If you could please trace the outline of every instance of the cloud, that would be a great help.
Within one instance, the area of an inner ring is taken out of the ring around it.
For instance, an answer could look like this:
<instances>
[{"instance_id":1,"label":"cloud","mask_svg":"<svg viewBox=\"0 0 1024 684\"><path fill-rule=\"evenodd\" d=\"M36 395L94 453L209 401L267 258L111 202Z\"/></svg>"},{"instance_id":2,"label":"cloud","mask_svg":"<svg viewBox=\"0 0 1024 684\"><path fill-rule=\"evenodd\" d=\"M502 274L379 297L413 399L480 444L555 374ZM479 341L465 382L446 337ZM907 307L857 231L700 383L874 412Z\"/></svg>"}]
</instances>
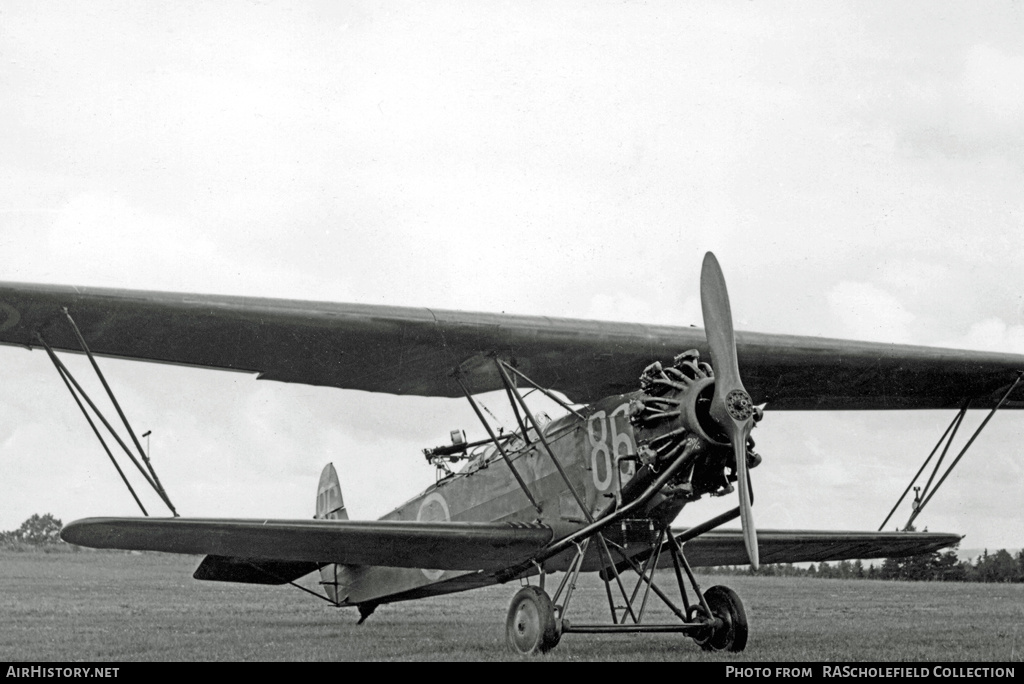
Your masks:
<instances>
[{"instance_id":1,"label":"cloud","mask_svg":"<svg viewBox=\"0 0 1024 684\"><path fill-rule=\"evenodd\" d=\"M702 316L699 299L695 296L691 296L686 299L681 308L662 292L648 292L644 298L621 292L609 293L599 293L592 296L587 311L578 313L587 318L597 320L673 325L701 325Z\"/></svg>"},{"instance_id":2,"label":"cloud","mask_svg":"<svg viewBox=\"0 0 1024 684\"><path fill-rule=\"evenodd\" d=\"M1009 149L1019 153L1024 146L1024 127L1020 123L1024 113L1024 54L989 44L975 44L954 47L947 59L936 62L947 67L935 67L922 74L915 87L908 89L896 98L901 108L891 110L890 115L902 139L918 154L928 155L934 153L950 158L973 159L984 157L1005 157Z\"/></svg>"},{"instance_id":3,"label":"cloud","mask_svg":"<svg viewBox=\"0 0 1024 684\"><path fill-rule=\"evenodd\" d=\"M989 318L973 324L964 336L949 341L945 346L983 351L991 351L1024 354L1024 325L1009 325L1000 318Z\"/></svg>"},{"instance_id":4,"label":"cloud","mask_svg":"<svg viewBox=\"0 0 1024 684\"><path fill-rule=\"evenodd\" d=\"M174 285L199 274L210 272L217 259L216 247L213 241L178 219L142 211L117 194L107 193L78 193L71 197L61 206L49 231L48 249L52 259L65 265L65 271L56 275L59 281L124 286L146 280L152 287L175 290Z\"/></svg>"},{"instance_id":5,"label":"cloud","mask_svg":"<svg viewBox=\"0 0 1024 684\"><path fill-rule=\"evenodd\" d=\"M977 45L968 51L961 78L965 105L980 119L1012 128L1019 134L1021 130L1021 121L1024 116L1024 55L1006 54L989 45Z\"/></svg>"},{"instance_id":6,"label":"cloud","mask_svg":"<svg viewBox=\"0 0 1024 684\"><path fill-rule=\"evenodd\" d=\"M843 281L831 289L827 296L829 308L843 330L843 334L862 340L892 342L910 342L913 338L909 327L915 319L914 314L908 311L894 295L870 283Z\"/></svg>"},{"instance_id":7,"label":"cloud","mask_svg":"<svg viewBox=\"0 0 1024 684\"><path fill-rule=\"evenodd\" d=\"M906 259L888 260L882 265L881 274L881 280L889 288L900 292L902 296L923 297L929 297L950 277L948 265L916 258Z\"/></svg>"}]
</instances>

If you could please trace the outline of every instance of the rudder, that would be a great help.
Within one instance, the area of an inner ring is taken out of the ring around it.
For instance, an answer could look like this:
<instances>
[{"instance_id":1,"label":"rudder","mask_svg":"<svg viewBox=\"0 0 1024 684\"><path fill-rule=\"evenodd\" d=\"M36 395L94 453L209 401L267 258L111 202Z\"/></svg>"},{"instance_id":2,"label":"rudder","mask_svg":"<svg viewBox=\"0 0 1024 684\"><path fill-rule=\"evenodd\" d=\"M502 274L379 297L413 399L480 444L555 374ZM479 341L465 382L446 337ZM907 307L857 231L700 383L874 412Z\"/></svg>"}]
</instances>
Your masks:
<instances>
[{"instance_id":1,"label":"rudder","mask_svg":"<svg viewBox=\"0 0 1024 684\"><path fill-rule=\"evenodd\" d=\"M336 471L332 463L328 463L322 471L319 482L317 492L315 518L320 519L348 520L348 514L345 508L339 481Z\"/></svg>"},{"instance_id":2,"label":"rudder","mask_svg":"<svg viewBox=\"0 0 1024 684\"><path fill-rule=\"evenodd\" d=\"M344 505L343 498L337 474L332 463L328 463L324 468L321 474L317 490L315 519L348 520L348 515ZM344 600L347 596L340 596L343 586L340 581L344 573L344 567L336 564L328 564L320 568L321 583L328 597L336 604Z\"/></svg>"}]
</instances>

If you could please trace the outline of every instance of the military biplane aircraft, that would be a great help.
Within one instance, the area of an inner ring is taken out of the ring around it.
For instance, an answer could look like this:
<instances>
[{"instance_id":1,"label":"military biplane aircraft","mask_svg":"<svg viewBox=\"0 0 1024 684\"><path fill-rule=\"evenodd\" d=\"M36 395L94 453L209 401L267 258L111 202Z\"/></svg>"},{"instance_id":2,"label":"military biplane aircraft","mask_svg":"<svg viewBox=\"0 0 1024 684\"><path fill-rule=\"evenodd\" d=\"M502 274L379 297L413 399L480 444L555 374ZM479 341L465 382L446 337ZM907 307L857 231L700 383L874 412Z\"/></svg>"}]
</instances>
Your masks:
<instances>
[{"instance_id":1,"label":"military biplane aircraft","mask_svg":"<svg viewBox=\"0 0 1024 684\"><path fill-rule=\"evenodd\" d=\"M735 333L724 278L714 255L707 253L700 278L704 329L403 308L0 283L0 343L46 349L78 402L81 391L53 350L251 372L264 379L387 393L447 397L466 396L488 436L474 442L455 432L451 445L424 450L428 460L444 469L437 483L377 521L349 521L336 472L329 463L320 477L314 520L187 519L171 518L92 518L71 522L61 533L66 541L84 546L206 555L193 577L204 580L283 585L318 571L325 596L337 606L356 606L363 621L381 604L457 592L516 579L526 583L513 597L506 622L507 645L517 653L545 652L571 632L678 632L710 650L744 650L749 626L737 593L722 585L700 590L693 566L898 557L944 548L960 540L953 533L754 531L750 471L761 462L750 433L766 410L933 409L1024 405L1017 389L1024 356L767 334ZM599 572L607 591L609 623L583 623L570 615L570 601L580 572ZM671 527L686 505L735 491L739 500L735 509L686 528ZM504 389L519 428L497 432L485 418L474 395ZM547 421L524 401L522 386L539 390L564 407L565 416ZM675 617L651 623L646 608L653 593ZM149 461L140 471L171 506ZM551 594L546 578L552 572L565 573ZM741 530L717 529L738 516ZM659 568L675 587L670 589L655 579ZM465 460L460 472L450 473L448 463Z\"/></svg>"}]
</instances>

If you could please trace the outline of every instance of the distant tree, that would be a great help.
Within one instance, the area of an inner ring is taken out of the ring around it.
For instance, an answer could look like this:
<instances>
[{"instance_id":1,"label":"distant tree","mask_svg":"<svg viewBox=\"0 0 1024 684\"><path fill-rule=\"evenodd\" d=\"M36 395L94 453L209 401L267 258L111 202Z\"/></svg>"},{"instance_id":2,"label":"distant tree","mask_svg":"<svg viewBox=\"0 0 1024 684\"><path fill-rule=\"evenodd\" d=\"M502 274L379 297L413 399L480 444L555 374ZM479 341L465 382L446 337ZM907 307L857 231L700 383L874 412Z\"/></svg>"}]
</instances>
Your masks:
<instances>
[{"instance_id":1,"label":"distant tree","mask_svg":"<svg viewBox=\"0 0 1024 684\"><path fill-rule=\"evenodd\" d=\"M898 559L890 558L885 558L882 564L878 575L880 579L891 580L902 579L901 574L902 569Z\"/></svg>"},{"instance_id":2,"label":"distant tree","mask_svg":"<svg viewBox=\"0 0 1024 684\"><path fill-rule=\"evenodd\" d=\"M13 533L15 540L30 544L37 545L57 543L62 543L59 536L62 526L62 521L48 513L42 516L35 514L28 519Z\"/></svg>"},{"instance_id":3,"label":"distant tree","mask_svg":"<svg viewBox=\"0 0 1024 684\"><path fill-rule=\"evenodd\" d=\"M935 579L941 581L965 581L967 576L967 564L959 560L957 553L954 546L938 556L935 565L934 571Z\"/></svg>"},{"instance_id":4,"label":"distant tree","mask_svg":"<svg viewBox=\"0 0 1024 684\"><path fill-rule=\"evenodd\" d=\"M988 553L987 549L984 549L982 554L976 558L972 566L972 571L969 576L970 581L986 582L990 581L993 574L991 571L991 558Z\"/></svg>"},{"instance_id":5,"label":"distant tree","mask_svg":"<svg viewBox=\"0 0 1024 684\"><path fill-rule=\"evenodd\" d=\"M861 560L839 562L830 566L828 562L809 563L806 569L796 566L791 563L763 565L756 573L748 566L723 566L701 569L705 573L730 575L755 574L765 576L812 577L823 579L881 579L911 581L1007 582L1024 582L1024 548L1014 556L1004 549L990 555L986 549L974 562L959 560L955 546L941 553L935 551L908 557L884 559L882 566L876 567L872 562L866 569Z\"/></svg>"},{"instance_id":6,"label":"distant tree","mask_svg":"<svg viewBox=\"0 0 1024 684\"><path fill-rule=\"evenodd\" d=\"M879 573L882 579L889 579L919 581L928 581L939 579L940 556L938 550L901 558L886 558Z\"/></svg>"},{"instance_id":7,"label":"distant tree","mask_svg":"<svg viewBox=\"0 0 1024 684\"><path fill-rule=\"evenodd\" d=\"M920 554L908 557L903 561L904 578L916 581L928 581L936 579L936 567L938 562L939 554L937 550L929 553Z\"/></svg>"},{"instance_id":8,"label":"distant tree","mask_svg":"<svg viewBox=\"0 0 1024 684\"><path fill-rule=\"evenodd\" d=\"M976 567L979 582L1011 582L1016 580L1017 576L1018 565L1010 554L1005 549L1001 549L990 555L986 552L978 560Z\"/></svg>"}]
</instances>

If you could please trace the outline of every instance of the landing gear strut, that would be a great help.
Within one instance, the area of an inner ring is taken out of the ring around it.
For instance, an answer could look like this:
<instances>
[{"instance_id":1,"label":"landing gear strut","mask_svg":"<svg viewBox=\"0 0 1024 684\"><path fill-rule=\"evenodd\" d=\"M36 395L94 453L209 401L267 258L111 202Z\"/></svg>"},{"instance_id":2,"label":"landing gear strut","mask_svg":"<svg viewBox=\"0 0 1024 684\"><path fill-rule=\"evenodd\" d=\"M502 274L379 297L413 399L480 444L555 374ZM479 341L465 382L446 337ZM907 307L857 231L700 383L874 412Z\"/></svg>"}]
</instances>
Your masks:
<instances>
[{"instance_id":1,"label":"landing gear strut","mask_svg":"<svg viewBox=\"0 0 1024 684\"><path fill-rule=\"evenodd\" d=\"M714 586L703 593L683 553L681 542L666 528L659 532L648 556L640 563L633 559L621 545L598 532L578 545L577 552L552 598L543 590L545 573L540 567L540 586L525 586L516 593L509 608L506 625L506 643L513 654L530 655L547 652L558 644L563 633L675 633L690 637L705 651L744 651L748 637L748 622L742 602L736 592L726 586ZM611 624L584 624L569 620L566 616L589 545L593 539L597 540L604 567L601 571L611 611ZM677 606L654 581L663 547L670 554L683 606ZM678 622L645 622L644 618L649 594L656 595L677 618ZM631 569L638 577L632 592L628 591L619 572L618 564ZM688 579L697 601L688 600L684 574ZM620 590L620 604L613 597L613 584ZM734 517L739 509L728 515ZM612 555L618 554L618 563Z\"/></svg>"}]
</instances>

